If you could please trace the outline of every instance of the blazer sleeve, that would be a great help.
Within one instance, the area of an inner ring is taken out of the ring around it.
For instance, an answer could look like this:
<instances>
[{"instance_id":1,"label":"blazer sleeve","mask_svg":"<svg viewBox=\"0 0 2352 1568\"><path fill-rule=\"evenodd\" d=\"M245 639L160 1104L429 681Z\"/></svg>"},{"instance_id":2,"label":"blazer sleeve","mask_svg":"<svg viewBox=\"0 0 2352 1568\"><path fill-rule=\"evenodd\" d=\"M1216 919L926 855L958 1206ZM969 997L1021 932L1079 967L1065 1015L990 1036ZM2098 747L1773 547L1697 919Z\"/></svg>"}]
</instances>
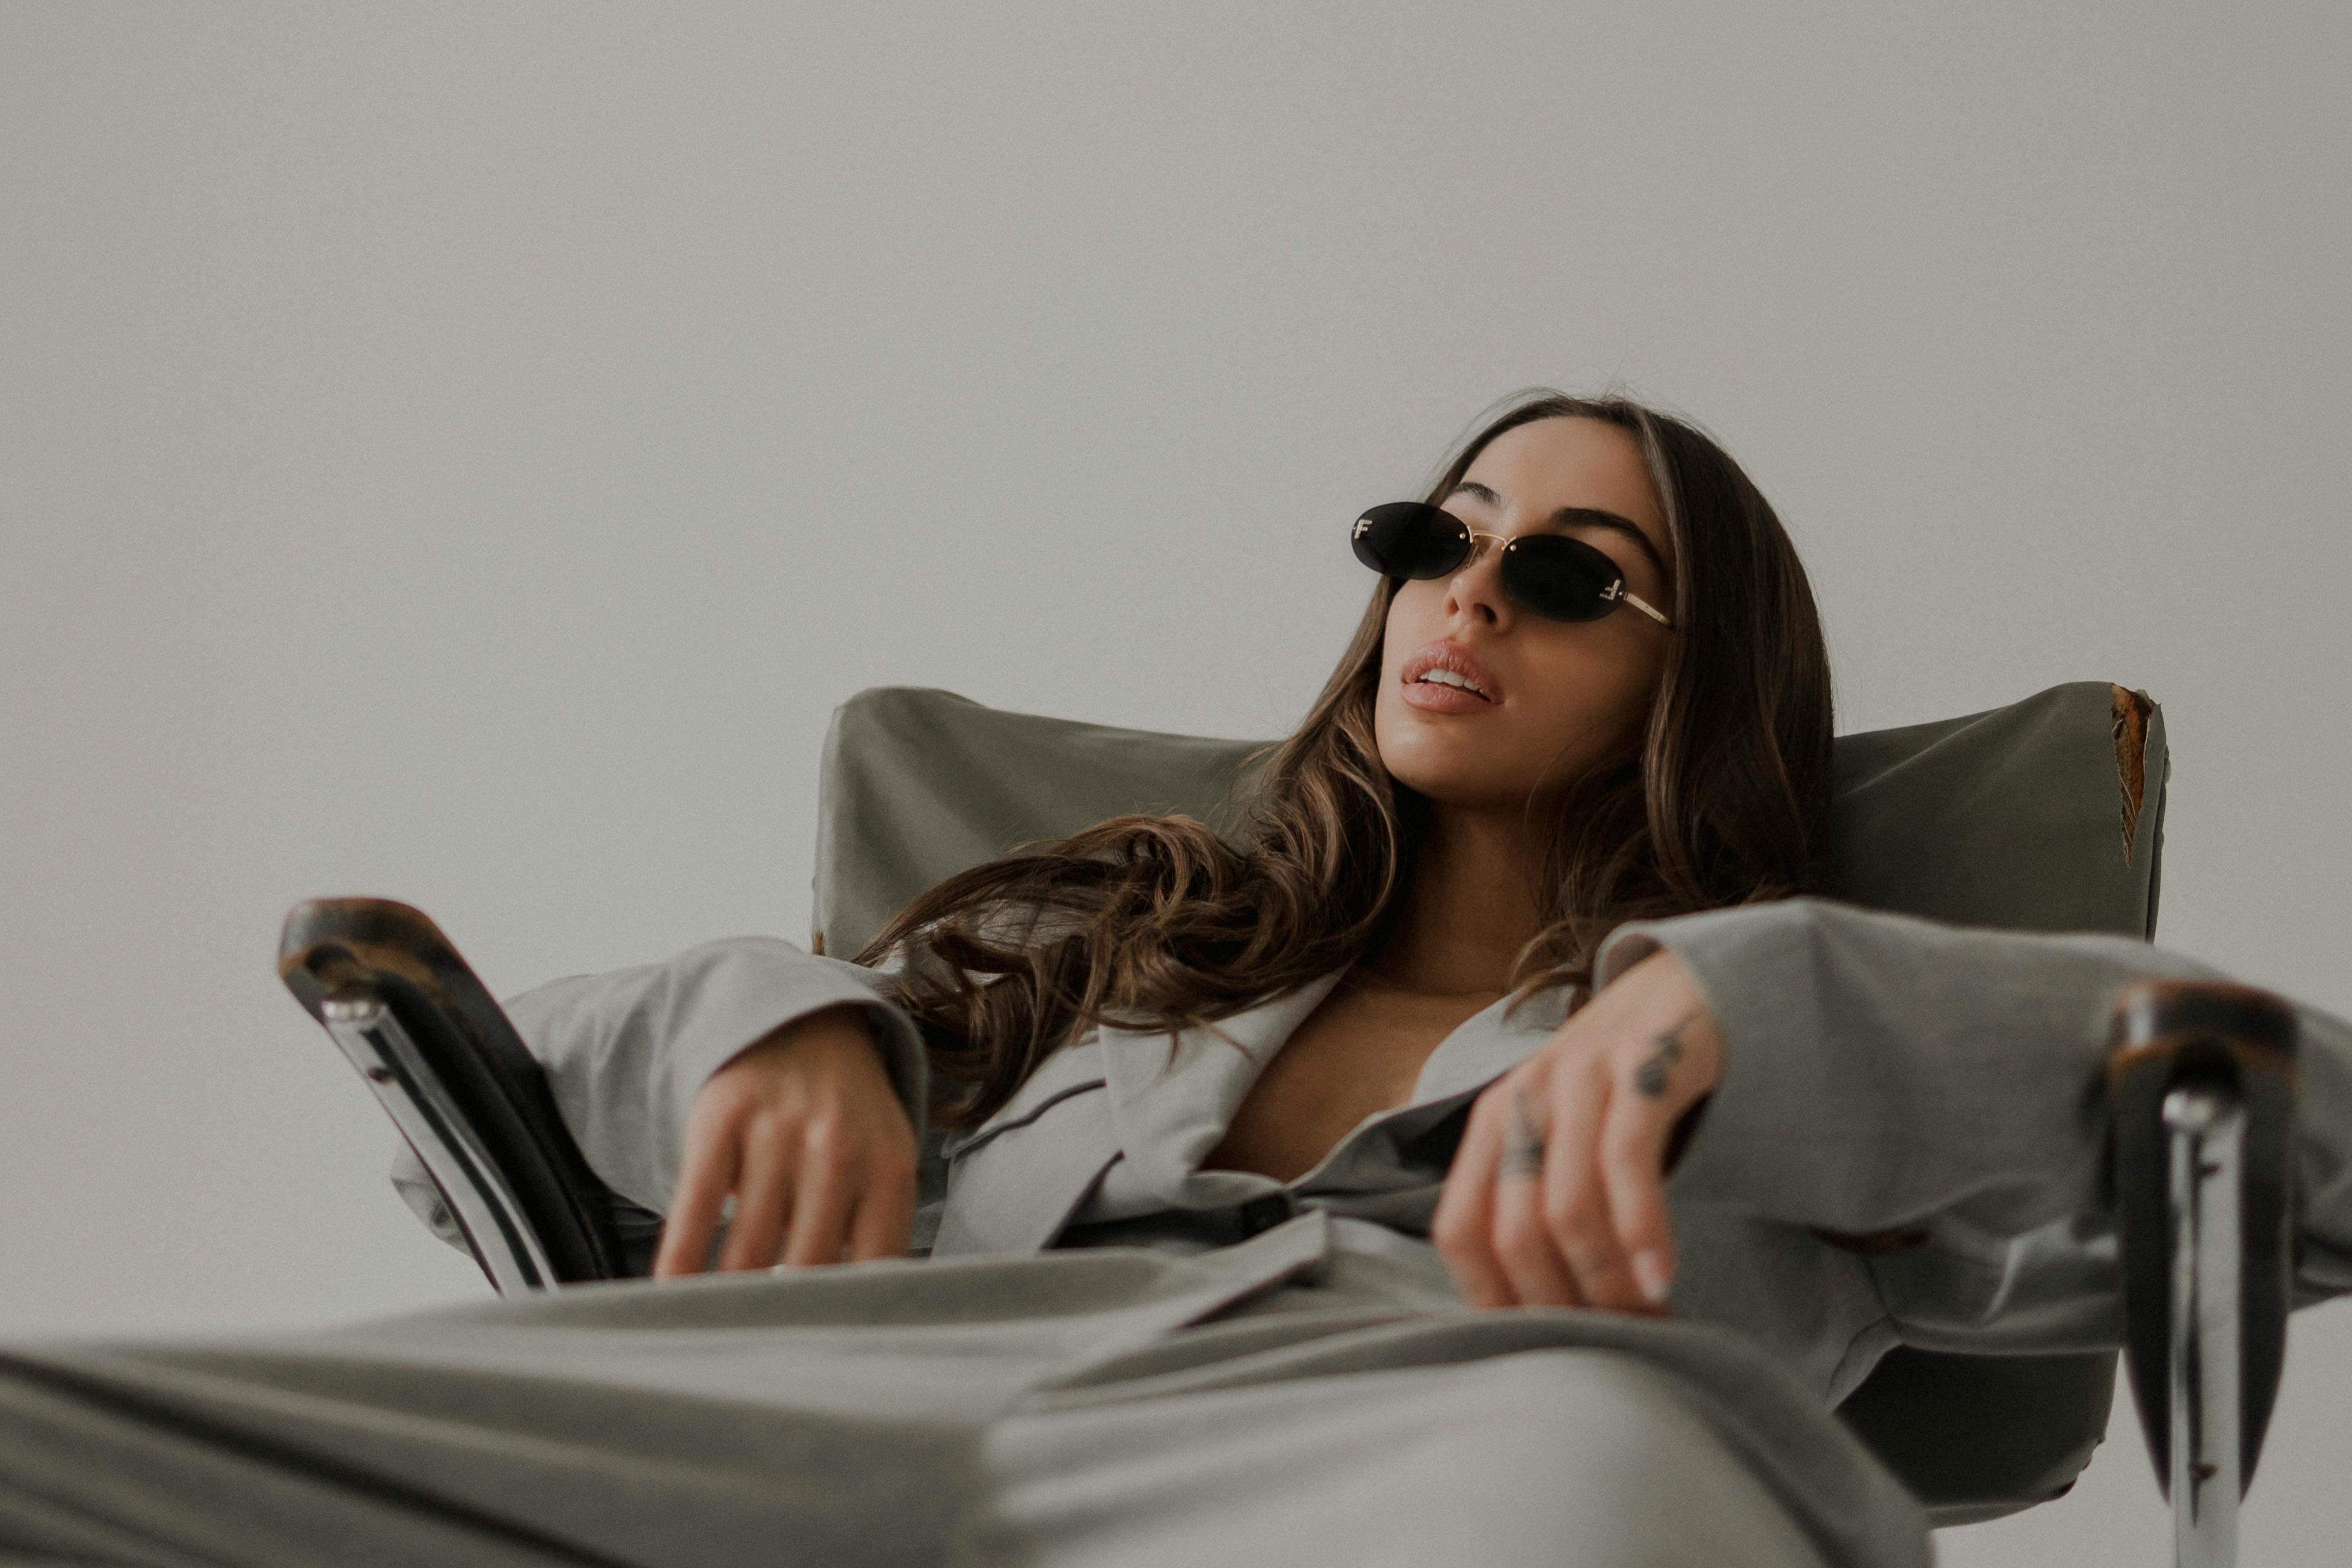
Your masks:
<instances>
[{"instance_id":1,"label":"blazer sleeve","mask_svg":"<svg viewBox=\"0 0 2352 1568\"><path fill-rule=\"evenodd\" d=\"M1825 1238L1910 1232L1913 1245L1869 1257L1871 1273L1901 1336L1930 1349L2053 1351L2122 1342L2114 1218L2103 1182L2107 1125L2104 1084L2109 1009L2117 989L2137 977L2230 978L2197 960L2125 937L2091 933L2040 934L1958 926L1808 897L1628 924L1611 933L1595 961L1601 985L1662 945L1687 965L1717 1021L1724 1043L1722 1075L1667 1184L1671 1200L1731 1209ZM2296 1306L2352 1290L2352 1027L2333 1015L2296 1003L2300 1026Z\"/></svg>"},{"instance_id":2,"label":"blazer sleeve","mask_svg":"<svg viewBox=\"0 0 2352 1568\"><path fill-rule=\"evenodd\" d=\"M696 1094L714 1072L777 1029L830 1006L850 1002L861 1005L899 1102L920 1142L927 1132L928 1061L914 1018L891 1000L896 972L811 953L780 938L752 936L708 942L660 963L550 982L503 1004L529 1049L546 1066L557 1107L593 1170L618 1194L657 1213L667 1212L681 1163L688 1115Z\"/></svg>"},{"instance_id":3,"label":"blazer sleeve","mask_svg":"<svg viewBox=\"0 0 2352 1568\"><path fill-rule=\"evenodd\" d=\"M625 1244L668 1208L682 1160L687 1118L695 1096L712 1073L775 1030L831 1005L860 1005L901 1106L924 1150L932 1143L926 1121L929 1071L920 1032L912 1016L894 1002L897 963L873 968L807 952L782 939L752 936L708 942L659 963L552 981L501 1003L527 1047L546 1069L558 1111L593 1171L629 1205L619 1215ZM394 1158L392 1179L404 1200L441 1238L463 1249L463 1238L415 1154L404 1143Z\"/></svg>"}]
</instances>

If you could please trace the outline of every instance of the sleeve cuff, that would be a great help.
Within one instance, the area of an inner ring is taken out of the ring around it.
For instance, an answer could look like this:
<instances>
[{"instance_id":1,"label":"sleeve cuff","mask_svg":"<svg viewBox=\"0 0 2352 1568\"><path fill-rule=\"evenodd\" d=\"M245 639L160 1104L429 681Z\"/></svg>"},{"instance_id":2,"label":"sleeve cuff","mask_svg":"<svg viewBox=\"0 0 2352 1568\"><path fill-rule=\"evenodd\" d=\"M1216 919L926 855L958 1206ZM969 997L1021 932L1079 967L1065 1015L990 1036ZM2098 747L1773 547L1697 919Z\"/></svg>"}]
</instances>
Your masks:
<instances>
[{"instance_id":1,"label":"sleeve cuff","mask_svg":"<svg viewBox=\"0 0 2352 1568\"><path fill-rule=\"evenodd\" d=\"M779 938L742 937L707 942L660 963L550 983L504 1004L525 1041L548 1068L560 1110L593 1169L617 1194L656 1213L667 1212L683 1157L687 1123L694 1100L713 1072L774 1031L824 1009L849 1002L862 1005L894 1090L920 1145L927 1130L928 1058L914 1018L889 999L892 973L805 952Z\"/></svg>"},{"instance_id":2,"label":"sleeve cuff","mask_svg":"<svg viewBox=\"0 0 2352 1568\"><path fill-rule=\"evenodd\" d=\"M1596 957L1595 979L1603 984L1662 945L1672 949L1691 973L1724 1039L1722 1077L1669 1189L1691 1201L1722 1204L1759 1217L1843 1233L1874 1233L1940 1215L1998 1235L2019 1235L2089 1205L2095 1194L2105 1123L2103 1083L2106 1014L2117 985L2141 973L2200 973L2202 966L2126 938L2088 933L2035 933L1964 927L1807 896L1630 924L1612 933Z\"/></svg>"},{"instance_id":3,"label":"sleeve cuff","mask_svg":"<svg viewBox=\"0 0 2352 1568\"><path fill-rule=\"evenodd\" d=\"M681 1152L686 1119L695 1097L709 1078L744 1050L797 1021L844 1003L859 1004L895 1092L919 1143L927 1130L928 1061L919 1030L910 1016L887 998L888 974L829 956L810 954L779 940L744 938L712 943L681 957L684 964L716 948L693 997L692 1015L677 1019L665 1070L669 1115L665 1119Z\"/></svg>"},{"instance_id":4,"label":"sleeve cuff","mask_svg":"<svg viewBox=\"0 0 2352 1568\"><path fill-rule=\"evenodd\" d=\"M1838 1138L1840 1129L1823 1110L1852 1098L1827 1094L1820 1053L1791 1048L1786 1010L1796 998L1809 958L1810 918L1801 900L1780 900L1625 924L1605 938L1594 963L1597 990L1661 948L1671 949L1689 971L1717 1023L1724 1045L1721 1073L1674 1165L1669 1185L1679 1200L1780 1211L1770 1217L1796 1219L1799 1212L1840 1207L1818 1140Z\"/></svg>"}]
</instances>

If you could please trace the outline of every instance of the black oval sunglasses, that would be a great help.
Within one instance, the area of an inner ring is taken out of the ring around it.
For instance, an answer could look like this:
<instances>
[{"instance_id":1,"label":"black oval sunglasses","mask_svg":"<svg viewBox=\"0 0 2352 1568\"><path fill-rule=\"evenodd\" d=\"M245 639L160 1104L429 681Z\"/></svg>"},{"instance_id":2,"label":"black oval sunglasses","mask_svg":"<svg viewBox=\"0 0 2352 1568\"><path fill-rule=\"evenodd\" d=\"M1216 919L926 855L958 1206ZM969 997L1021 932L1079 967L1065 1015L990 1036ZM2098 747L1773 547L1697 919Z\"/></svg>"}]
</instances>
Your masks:
<instances>
[{"instance_id":1,"label":"black oval sunglasses","mask_svg":"<svg viewBox=\"0 0 2352 1568\"><path fill-rule=\"evenodd\" d=\"M1540 533L1510 538L1472 530L1465 521L1433 503L1401 501L1375 506L1360 516L1351 529L1351 548L1361 563L1386 575L1416 580L1446 576L1468 560L1479 539L1497 540L1501 548L1500 576L1507 597L1538 616L1560 622L1591 622L1601 618L1622 605L1629 605L1669 629L1674 624L1665 615L1625 588L1623 574L1606 553L1584 542L1559 534Z\"/></svg>"}]
</instances>

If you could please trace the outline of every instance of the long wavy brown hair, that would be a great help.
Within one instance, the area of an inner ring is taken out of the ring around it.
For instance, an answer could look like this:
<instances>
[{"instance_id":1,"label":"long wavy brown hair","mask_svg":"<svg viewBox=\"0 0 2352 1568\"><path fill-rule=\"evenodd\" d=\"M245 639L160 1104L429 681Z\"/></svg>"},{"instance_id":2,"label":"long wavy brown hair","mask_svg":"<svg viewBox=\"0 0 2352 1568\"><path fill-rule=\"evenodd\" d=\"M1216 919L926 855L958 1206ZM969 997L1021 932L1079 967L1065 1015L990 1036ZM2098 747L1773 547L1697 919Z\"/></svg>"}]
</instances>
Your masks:
<instances>
[{"instance_id":1,"label":"long wavy brown hair","mask_svg":"<svg viewBox=\"0 0 2352 1568\"><path fill-rule=\"evenodd\" d=\"M1211 1024L1375 952L1402 910L1429 802L1382 766L1373 717L1387 613L1399 579L1382 579L1319 696L1295 733L1252 754L1242 828L1228 839L1191 816L1125 815L960 872L911 900L854 958L883 965L901 948L896 991L925 1036L933 1078L932 1125L943 1131L976 1125L1003 1106L1046 1056L1092 1026L1171 1030ZM1789 896L1818 888L1826 853L1833 740L1830 666L1807 575L1775 512L1735 460L1693 425L1615 394L1589 398L1541 389L1514 395L1445 460L1424 499L1439 503L1494 437L1530 420L1570 416L1613 422L1636 437L1673 543L1675 638L1646 727L1575 781L1546 788L1529 840L1541 847L1540 927L1514 957L1507 1016L1539 989L1569 984L1572 1006L1588 996L1600 942L1621 922Z\"/></svg>"}]
</instances>

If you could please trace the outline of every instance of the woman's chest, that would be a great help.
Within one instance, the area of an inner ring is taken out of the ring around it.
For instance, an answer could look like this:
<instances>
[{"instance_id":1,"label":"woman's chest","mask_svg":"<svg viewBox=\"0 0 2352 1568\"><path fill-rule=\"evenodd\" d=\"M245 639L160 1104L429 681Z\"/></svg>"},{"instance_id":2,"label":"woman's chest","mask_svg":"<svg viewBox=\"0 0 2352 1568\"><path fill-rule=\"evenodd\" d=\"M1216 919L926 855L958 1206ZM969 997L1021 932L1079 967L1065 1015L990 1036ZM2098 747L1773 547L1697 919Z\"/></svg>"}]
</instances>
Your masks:
<instances>
[{"instance_id":1,"label":"woman's chest","mask_svg":"<svg viewBox=\"0 0 2352 1568\"><path fill-rule=\"evenodd\" d=\"M1344 984L1335 988L1293 1032L1247 1090L1223 1139L1202 1162L1202 1168L1251 1171L1287 1183L1314 1167L1345 1135L1367 1118L1406 1103L1430 1055L1450 1034L1496 999L1490 996L1425 996L1393 991L1367 991Z\"/></svg>"}]
</instances>

